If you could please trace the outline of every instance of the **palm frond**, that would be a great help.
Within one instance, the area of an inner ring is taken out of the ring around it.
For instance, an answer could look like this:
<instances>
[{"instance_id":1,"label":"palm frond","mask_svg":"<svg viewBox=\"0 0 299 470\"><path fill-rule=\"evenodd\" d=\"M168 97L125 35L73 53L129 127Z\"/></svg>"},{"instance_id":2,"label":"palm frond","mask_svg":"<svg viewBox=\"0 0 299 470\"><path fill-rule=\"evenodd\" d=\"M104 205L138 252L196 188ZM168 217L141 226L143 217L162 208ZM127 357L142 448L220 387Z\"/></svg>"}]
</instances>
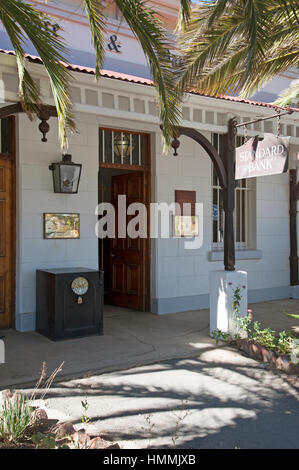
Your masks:
<instances>
[{"instance_id":1,"label":"palm frond","mask_svg":"<svg viewBox=\"0 0 299 470\"><path fill-rule=\"evenodd\" d=\"M176 80L170 58L169 51L172 47L171 41L167 38L167 34L155 13L148 5L146 1L140 0L114 0L127 23L139 41L142 48L147 59L159 97L160 113L160 119L162 124L165 147L169 147L173 133L174 126L178 125L181 112L179 105L180 103L180 96L178 91L175 86Z\"/></svg>"},{"instance_id":2,"label":"palm frond","mask_svg":"<svg viewBox=\"0 0 299 470\"><path fill-rule=\"evenodd\" d=\"M241 96L247 97L269 81L278 73L299 65L299 32L298 23L299 3L294 0L213 0L207 1L201 0L193 10L188 24L185 29L181 32L179 40L179 50L184 64L178 71L179 75L178 88L181 93L186 89L196 89L208 94L241 93Z\"/></svg>"},{"instance_id":3,"label":"palm frond","mask_svg":"<svg viewBox=\"0 0 299 470\"><path fill-rule=\"evenodd\" d=\"M283 107L288 106L294 104L299 107L299 79L293 81L290 86L281 93L275 103L273 103Z\"/></svg>"},{"instance_id":4,"label":"palm frond","mask_svg":"<svg viewBox=\"0 0 299 470\"><path fill-rule=\"evenodd\" d=\"M46 15L20 0L5 0L5 2L0 2L0 18L7 32L15 50L19 77L19 92L22 105L27 112L36 111L41 101L40 93L34 81L26 67L23 45L29 38L42 60L48 74L55 104L57 111L59 130L59 136L62 147L64 147L66 142L66 128L74 129L74 124L72 117L69 84L71 75L65 66L66 61L63 55L65 51L65 47L61 37L56 37L45 25L45 21L50 18Z\"/></svg>"},{"instance_id":5,"label":"palm frond","mask_svg":"<svg viewBox=\"0 0 299 470\"><path fill-rule=\"evenodd\" d=\"M96 53L96 78L99 78L100 74L100 70L102 65L105 54L104 37L104 33L106 30L106 20L105 16L103 12L103 6L99 0L83 0L84 5L87 16L89 21L91 33L92 40Z\"/></svg>"},{"instance_id":6,"label":"palm frond","mask_svg":"<svg viewBox=\"0 0 299 470\"><path fill-rule=\"evenodd\" d=\"M191 6L192 0L180 0L180 6L179 13L178 17L177 30L180 31L188 24L191 14Z\"/></svg>"}]
</instances>

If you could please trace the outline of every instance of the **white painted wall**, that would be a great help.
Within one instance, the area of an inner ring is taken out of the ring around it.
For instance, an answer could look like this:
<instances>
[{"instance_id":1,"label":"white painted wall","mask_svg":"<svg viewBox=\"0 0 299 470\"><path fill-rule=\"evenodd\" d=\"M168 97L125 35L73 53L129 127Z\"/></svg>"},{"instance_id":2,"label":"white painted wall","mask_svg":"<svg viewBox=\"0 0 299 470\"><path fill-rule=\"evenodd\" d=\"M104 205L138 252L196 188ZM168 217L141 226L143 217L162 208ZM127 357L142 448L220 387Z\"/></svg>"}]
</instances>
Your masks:
<instances>
[{"instance_id":1,"label":"white painted wall","mask_svg":"<svg viewBox=\"0 0 299 470\"><path fill-rule=\"evenodd\" d=\"M208 255L212 248L212 200L211 161L203 149L188 137L182 137L178 157L173 157L171 152L168 156L163 156L159 137L157 141L158 150L157 154L155 182L155 197L158 202L174 202L175 190L196 190L196 201L203 203L204 226L203 231L203 244L201 248L194 250L184 249L184 239L161 239L157 241L156 264L156 282L158 305L157 309L164 313L171 311L186 310L195 305L199 308L208 307L209 277L211 271L223 269L223 261L209 261ZM289 284L289 220L288 213L289 209L288 174L257 178L256 189L256 220L253 220L255 238L252 248L263 251L261 259L236 260L236 269L248 271L248 287L251 292L249 296L250 301L275 297L275 292L283 297L287 291ZM210 140L210 132L202 132Z\"/></svg>"},{"instance_id":2,"label":"white painted wall","mask_svg":"<svg viewBox=\"0 0 299 470\"><path fill-rule=\"evenodd\" d=\"M42 269L54 267L71 267L80 266L98 269L98 245L94 230L96 221L95 210L97 203L98 145L97 126L93 125L92 120L88 119L88 115L76 116L77 127L80 134L71 136L69 140L69 152L73 157L73 161L83 163L81 180L78 194L74 195L53 194L52 174L48 167L52 162L61 160L61 153L57 138L57 119L50 118L50 130L47 143L41 142L41 134L38 129L38 121L30 122L26 115L19 115L18 122L19 146L18 157L18 196L17 207L19 223L18 237L17 296L17 327L21 329L26 328L35 313L35 299L36 285L35 281L36 269ZM43 240L43 212L80 212L81 239L75 240Z\"/></svg>"},{"instance_id":3,"label":"white painted wall","mask_svg":"<svg viewBox=\"0 0 299 470\"><path fill-rule=\"evenodd\" d=\"M167 240L152 240L151 286L152 312L164 313L209 307L209 271L222 269L223 261L209 261L208 255L212 247L212 218L211 163L209 158L197 144L186 137L182 137L178 157L163 154L159 120L151 110L155 93L152 87L105 78L96 83L93 76L74 72L73 86L78 88L81 98L75 104L78 135L70 136L69 149L74 161L83 163L83 172L78 195L66 196L53 193L51 173L48 168L50 163L61 160L56 118L51 118L47 143L42 143L37 121L31 122L21 113L17 118L18 225L17 278L17 329L30 329L35 315L35 269L65 266L80 266L98 268L98 243L93 231L96 220L94 213L97 200L98 148L98 130L99 126L147 132L152 135L152 202L174 202L174 190L197 190L197 201L204 204L203 246L197 250L184 250L184 240L171 238ZM236 261L237 269L248 271L249 301L288 297L289 293L289 277L288 174L257 179L257 190L256 244L252 247L262 251L262 259ZM196 128L209 138L212 131L224 133L226 119L232 115L240 115L244 121L257 116L271 115L273 110L257 106L200 96L190 95L186 99L183 125ZM81 240L43 240L43 215L45 211L70 212L81 212ZM11 84L16 71L14 58L3 54L1 60L0 82L5 90L5 101L14 102L18 100L16 91ZM283 118L282 129L283 136L291 127L292 145L299 145L298 113ZM34 77L39 79L46 103L53 103L49 94L49 85L43 67L37 64L30 64ZM90 89L97 95L93 103L85 104L85 93ZM121 109L119 96L128 97L130 105L129 110ZM112 107L104 107L103 95L111 94L114 103ZM143 101L143 113L135 109L135 99ZM265 127L261 126L258 130L249 129L248 134L263 133ZM202 111L202 120L196 119L198 109Z\"/></svg>"},{"instance_id":4,"label":"white painted wall","mask_svg":"<svg viewBox=\"0 0 299 470\"><path fill-rule=\"evenodd\" d=\"M18 246L17 329L26 329L26 321L30 322L35 313L35 270L53 267L76 266L98 268L98 245L94 230L96 219L94 212L97 202L98 144L98 126L124 127L123 119L105 119L78 112L76 118L79 134L69 137L69 151L73 156L73 161L83 163L79 194L73 195L53 194L52 175L48 168L49 164L62 158L57 138L57 119L51 118L47 144L42 143L37 121L31 122L23 114L18 117L19 142L18 163L18 210L20 225L18 231ZM203 203L203 246L195 250L184 250L184 239L172 238L153 240L152 265L152 311L162 313L208 307L210 271L222 269L223 261L209 261L208 255L212 248L212 217L211 162L204 150L189 138L182 136L178 157L173 157L172 152L163 156L161 137L157 127L132 121L125 124L127 128L152 132L153 165L152 170L152 201L173 203L175 190L196 190L197 202ZM273 296L276 290L279 296L282 288L289 288L289 261L288 174L258 178L256 192L257 204L256 233L256 249L262 250L262 259L236 261L236 269L248 271L249 300L252 292L251 300ZM80 212L81 240L43 240L43 212ZM210 139L210 132L202 131L206 137Z\"/></svg>"}]
</instances>

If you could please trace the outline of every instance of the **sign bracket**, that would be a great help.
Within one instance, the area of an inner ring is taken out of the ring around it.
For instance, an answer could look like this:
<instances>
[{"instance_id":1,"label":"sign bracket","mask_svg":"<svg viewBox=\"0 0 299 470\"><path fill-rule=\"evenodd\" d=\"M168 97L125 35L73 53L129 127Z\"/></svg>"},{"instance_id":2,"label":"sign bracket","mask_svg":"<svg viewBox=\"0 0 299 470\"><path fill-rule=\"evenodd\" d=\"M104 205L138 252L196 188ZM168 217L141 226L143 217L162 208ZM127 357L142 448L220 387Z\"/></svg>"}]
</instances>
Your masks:
<instances>
[{"instance_id":1,"label":"sign bracket","mask_svg":"<svg viewBox=\"0 0 299 470\"><path fill-rule=\"evenodd\" d=\"M235 122L235 126L236 128L241 127L258 122L276 118L285 115L289 115L293 114L294 111L291 109L286 110L288 111L281 113L283 112L278 111L276 114L269 116L261 118L259 118L245 122L240 123L242 124L236 124Z\"/></svg>"}]
</instances>

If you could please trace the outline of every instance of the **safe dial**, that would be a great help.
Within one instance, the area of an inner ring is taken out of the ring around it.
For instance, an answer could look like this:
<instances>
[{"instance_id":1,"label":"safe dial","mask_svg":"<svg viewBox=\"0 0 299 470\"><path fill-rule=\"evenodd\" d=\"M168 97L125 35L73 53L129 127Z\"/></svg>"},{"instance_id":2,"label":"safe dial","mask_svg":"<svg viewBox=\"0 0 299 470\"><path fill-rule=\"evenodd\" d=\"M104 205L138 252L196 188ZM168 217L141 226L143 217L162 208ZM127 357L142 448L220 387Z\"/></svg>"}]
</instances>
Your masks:
<instances>
[{"instance_id":1,"label":"safe dial","mask_svg":"<svg viewBox=\"0 0 299 470\"><path fill-rule=\"evenodd\" d=\"M72 281L71 288L74 293L79 296L81 296L87 293L89 285L87 279L83 277L77 277Z\"/></svg>"}]
</instances>

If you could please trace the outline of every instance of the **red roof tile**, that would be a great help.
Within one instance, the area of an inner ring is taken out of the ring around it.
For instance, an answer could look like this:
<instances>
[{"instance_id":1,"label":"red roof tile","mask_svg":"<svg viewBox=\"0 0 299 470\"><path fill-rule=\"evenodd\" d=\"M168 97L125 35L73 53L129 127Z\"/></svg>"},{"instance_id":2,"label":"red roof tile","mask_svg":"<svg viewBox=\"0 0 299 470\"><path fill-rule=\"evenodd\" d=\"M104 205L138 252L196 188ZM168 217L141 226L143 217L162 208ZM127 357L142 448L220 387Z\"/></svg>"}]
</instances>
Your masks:
<instances>
[{"instance_id":1,"label":"red roof tile","mask_svg":"<svg viewBox=\"0 0 299 470\"><path fill-rule=\"evenodd\" d=\"M110 78L144 85L153 86L154 84L152 80L144 78L122 73L102 69L100 73L102 77ZM280 109L279 107L273 104L259 101L255 101L232 96L224 95L214 96L193 92L190 94L211 98L224 100L243 103L253 105L265 107L275 109ZM85 73L95 75L95 68L65 63L66 67L71 71ZM26 54L26 58L31 62L42 64L43 63L40 57L30 54ZM0 53L2 53L15 56L15 52L7 50L0 49ZM299 112L299 108L286 108L291 109L296 112Z\"/></svg>"}]
</instances>

